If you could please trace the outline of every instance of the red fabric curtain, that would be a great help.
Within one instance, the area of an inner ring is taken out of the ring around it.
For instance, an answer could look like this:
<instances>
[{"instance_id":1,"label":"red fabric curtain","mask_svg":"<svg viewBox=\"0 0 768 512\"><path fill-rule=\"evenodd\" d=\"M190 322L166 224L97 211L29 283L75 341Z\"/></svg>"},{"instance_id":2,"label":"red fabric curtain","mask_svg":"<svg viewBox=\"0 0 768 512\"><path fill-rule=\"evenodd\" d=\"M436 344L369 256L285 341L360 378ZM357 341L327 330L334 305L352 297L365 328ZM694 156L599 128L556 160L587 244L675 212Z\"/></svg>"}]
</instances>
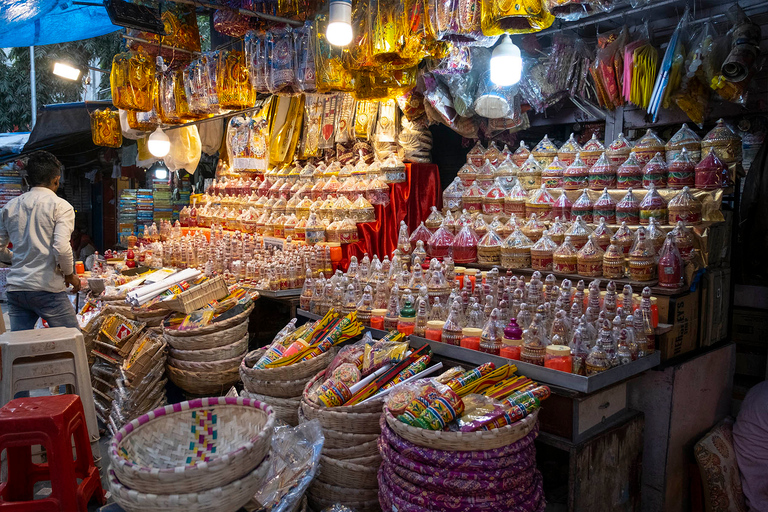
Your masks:
<instances>
[{"instance_id":1,"label":"red fabric curtain","mask_svg":"<svg viewBox=\"0 0 768 512\"><path fill-rule=\"evenodd\" d=\"M360 240L355 244L342 245L342 258L338 265L346 270L352 255L361 259L367 251L370 256L377 255L381 258L392 253L396 248L400 221L404 219L411 232L428 217L432 205L442 209L442 191L438 167L434 164L406 164L406 182L390 185L390 203L386 206L375 206L377 222L358 224L358 235Z\"/></svg>"}]
</instances>

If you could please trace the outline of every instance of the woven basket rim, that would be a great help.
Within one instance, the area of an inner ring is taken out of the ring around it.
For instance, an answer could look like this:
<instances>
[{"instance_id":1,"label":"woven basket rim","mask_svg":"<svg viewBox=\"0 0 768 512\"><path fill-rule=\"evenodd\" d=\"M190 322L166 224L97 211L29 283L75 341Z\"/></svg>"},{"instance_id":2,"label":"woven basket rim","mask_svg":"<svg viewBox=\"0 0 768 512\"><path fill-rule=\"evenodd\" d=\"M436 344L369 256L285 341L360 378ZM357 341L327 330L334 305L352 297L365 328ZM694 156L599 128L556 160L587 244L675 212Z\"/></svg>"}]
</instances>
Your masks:
<instances>
[{"instance_id":1,"label":"woven basket rim","mask_svg":"<svg viewBox=\"0 0 768 512\"><path fill-rule=\"evenodd\" d=\"M122 469L140 473L151 473L155 474L170 473L183 473L194 470L203 470L228 463L231 457L241 452L250 450L267 435L271 435L275 421L274 410L267 404L254 399L238 397L210 397L208 398L200 398L160 407L142 415L123 426L113 437L110 443L109 452L110 460ZM267 420L261 430L244 445L233 451L218 457L212 461L180 466L172 468L154 468L138 465L118 455L118 447L122 440L138 428L148 424L159 418L182 412L217 405L230 405L252 407L260 410L267 414Z\"/></svg>"},{"instance_id":2,"label":"woven basket rim","mask_svg":"<svg viewBox=\"0 0 768 512\"><path fill-rule=\"evenodd\" d=\"M270 382L285 380L268 375L270 374L279 375L285 373L288 369L292 369L291 373L298 373L314 366L323 365L326 367L333 361L338 351L338 347L332 347L326 351L315 357L286 366L272 368L258 369L248 367L245 362L252 351L247 353L240 365L241 372L246 378L256 380ZM303 380L305 379L293 379L293 381ZM259 378L263 376L268 378Z\"/></svg>"},{"instance_id":3,"label":"woven basket rim","mask_svg":"<svg viewBox=\"0 0 768 512\"><path fill-rule=\"evenodd\" d=\"M252 312L255 306L252 302L249 307L237 315L217 323L213 323L194 329L182 331L178 331L171 329L166 329L163 325L163 334L177 338L183 338L208 334L215 332L222 331L238 325L240 320L249 316ZM218 329L212 328L222 325L226 326ZM171 334L174 333L178 333L180 332L184 334Z\"/></svg>"},{"instance_id":4,"label":"woven basket rim","mask_svg":"<svg viewBox=\"0 0 768 512\"><path fill-rule=\"evenodd\" d=\"M247 333L237 340L229 344L211 348L201 349L176 349L169 346L168 350L170 357L173 357L173 353L192 353L206 355L210 354L214 355L218 352L229 350L234 346L238 344L242 344L244 342L248 343L249 333ZM163 336L164 341L167 345L167 342ZM247 354L247 344L245 352ZM182 360L191 361L191 360L182 359ZM174 359L180 359L179 357Z\"/></svg>"},{"instance_id":5,"label":"woven basket rim","mask_svg":"<svg viewBox=\"0 0 768 512\"><path fill-rule=\"evenodd\" d=\"M373 414L374 412L379 415L381 414L381 409L384 402L384 397L377 398L371 402L363 404L361 403L349 406L344 405L330 408L319 406L307 398L310 389L321 379L325 376L327 369L324 369L307 382L302 394L302 402L313 409L318 414Z\"/></svg>"}]
</instances>

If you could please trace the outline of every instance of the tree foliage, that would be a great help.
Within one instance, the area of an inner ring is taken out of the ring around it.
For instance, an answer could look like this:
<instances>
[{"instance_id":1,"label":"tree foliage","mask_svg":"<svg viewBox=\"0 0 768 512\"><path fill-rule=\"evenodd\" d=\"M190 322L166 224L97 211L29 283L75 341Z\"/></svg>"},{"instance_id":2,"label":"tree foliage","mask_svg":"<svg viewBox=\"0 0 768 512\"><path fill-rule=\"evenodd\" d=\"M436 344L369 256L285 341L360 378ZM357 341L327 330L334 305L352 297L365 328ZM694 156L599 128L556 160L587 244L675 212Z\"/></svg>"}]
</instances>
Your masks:
<instances>
[{"instance_id":1,"label":"tree foliage","mask_svg":"<svg viewBox=\"0 0 768 512\"><path fill-rule=\"evenodd\" d=\"M85 88L85 73L81 80L73 82L54 75L53 66L57 60L65 61L75 66L84 67L96 62L101 69L110 70L113 56L120 51L121 42L120 31L110 34L85 40L35 47L36 93L38 106L49 104L79 101ZM30 54L28 46L0 50L0 132L29 131L31 120ZM87 86L98 88L100 98L109 98L109 75L99 74L96 82Z\"/></svg>"}]
</instances>

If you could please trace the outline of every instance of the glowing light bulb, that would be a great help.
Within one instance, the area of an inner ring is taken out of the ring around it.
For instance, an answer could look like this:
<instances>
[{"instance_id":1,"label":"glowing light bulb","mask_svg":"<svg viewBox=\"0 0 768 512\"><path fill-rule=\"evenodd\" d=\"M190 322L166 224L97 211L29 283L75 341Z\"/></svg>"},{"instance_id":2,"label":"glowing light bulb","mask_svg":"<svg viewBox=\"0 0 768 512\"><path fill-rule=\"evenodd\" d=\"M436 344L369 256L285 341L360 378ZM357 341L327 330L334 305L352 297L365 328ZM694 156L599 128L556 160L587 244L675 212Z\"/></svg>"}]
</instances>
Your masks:
<instances>
[{"instance_id":1,"label":"glowing light bulb","mask_svg":"<svg viewBox=\"0 0 768 512\"><path fill-rule=\"evenodd\" d=\"M493 83L499 86L510 86L520 82L522 71L522 59L520 49L512 43L509 35L505 34L500 44L493 50L490 62L490 76Z\"/></svg>"},{"instance_id":2,"label":"glowing light bulb","mask_svg":"<svg viewBox=\"0 0 768 512\"><path fill-rule=\"evenodd\" d=\"M55 62L54 64L53 73L58 76L73 81L78 79L81 74L81 70L63 62Z\"/></svg>"},{"instance_id":3,"label":"glowing light bulb","mask_svg":"<svg viewBox=\"0 0 768 512\"><path fill-rule=\"evenodd\" d=\"M351 23L351 13L352 7L351 0L334 0L330 3L329 10L329 22L326 31L326 38L331 45L338 46L346 46L352 41L353 33Z\"/></svg>"},{"instance_id":4,"label":"glowing light bulb","mask_svg":"<svg viewBox=\"0 0 768 512\"><path fill-rule=\"evenodd\" d=\"M149 135L147 146L150 153L157 158L163 158L170 152L170 141L168 136L164 133L160 127L157 127L157 129Z\"/></svg>"}]
</instances>

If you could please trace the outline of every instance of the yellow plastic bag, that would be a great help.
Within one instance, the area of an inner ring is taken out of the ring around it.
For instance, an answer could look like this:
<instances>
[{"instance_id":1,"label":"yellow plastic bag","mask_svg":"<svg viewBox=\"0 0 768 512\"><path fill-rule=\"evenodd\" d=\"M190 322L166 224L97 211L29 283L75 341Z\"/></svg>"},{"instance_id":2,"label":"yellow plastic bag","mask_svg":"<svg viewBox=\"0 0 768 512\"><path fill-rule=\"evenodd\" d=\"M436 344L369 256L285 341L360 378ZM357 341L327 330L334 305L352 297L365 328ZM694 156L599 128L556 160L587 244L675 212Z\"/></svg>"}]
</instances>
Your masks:
<instances>
[{"instance_id":1,"label":"yellow plastic bag","mask_svg":"<svg viewBox=\"0 0 768 512\"><path fill-rule=\"evenodd\" d=\"M201 152L202 148L200 136L196 125L194 125L166 131L171 143L169 154L164 158L164 162L170 171L183 169L191 174L195 172L201 157Z\"/></svg>"}]
</instances>

